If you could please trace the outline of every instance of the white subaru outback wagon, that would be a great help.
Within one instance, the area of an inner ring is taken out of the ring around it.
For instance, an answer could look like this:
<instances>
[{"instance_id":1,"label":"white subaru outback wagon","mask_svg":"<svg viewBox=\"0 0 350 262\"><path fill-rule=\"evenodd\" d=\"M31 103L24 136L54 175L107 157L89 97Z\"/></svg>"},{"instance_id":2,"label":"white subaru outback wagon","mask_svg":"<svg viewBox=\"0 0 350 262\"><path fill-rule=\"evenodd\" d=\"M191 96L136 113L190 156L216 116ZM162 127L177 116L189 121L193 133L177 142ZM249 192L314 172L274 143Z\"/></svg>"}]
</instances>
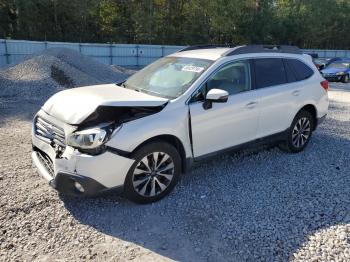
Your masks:
<instances>
[{"instance_id":1,"label":"white subaru outback wagon","mask_svg":"<svg viewBox=\"0 0 350 262\"><path fill-rule=\"evenodd\" d=\"M123 83L83 87L62 91L52 96L43 106L34 118L32 137L33 148L32 157L39 173L46 178L53 187L64 194L88 196L114 189L121 189L128 198L139 203L146 203L159 200L171 191L179 180L180 174L186 172L193 162L225 150L241 148L251 144L272 141L278 142L282 149L289 152L301 152L310 140L312 133L326 116L329 104L327 95L328 83L320 74L312 62L311 57L303 54L296 46L274 46L248 45L239 47L192 46L158 60L135 74Z\"/></svg>"}]
</instances>

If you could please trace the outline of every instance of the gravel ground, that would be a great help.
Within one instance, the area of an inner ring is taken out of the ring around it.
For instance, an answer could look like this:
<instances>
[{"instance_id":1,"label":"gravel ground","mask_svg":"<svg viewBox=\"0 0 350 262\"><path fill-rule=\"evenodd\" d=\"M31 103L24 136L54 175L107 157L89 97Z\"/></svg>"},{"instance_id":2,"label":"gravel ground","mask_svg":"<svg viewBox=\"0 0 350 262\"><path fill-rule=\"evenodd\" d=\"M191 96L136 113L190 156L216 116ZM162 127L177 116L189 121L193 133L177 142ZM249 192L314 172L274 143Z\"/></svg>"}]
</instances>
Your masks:
<instances>
[{"instance_id":1,"label":"gravel ground","mask_svg":"<svg viewBox=\"0 0 350 262\"><path fill-rule=\"evenodd\" d=\"M273 148L226 154L199 164L190 172L185 174L173 193L161 201L150 205L137 205L113 194L102 197L87 199L65 198L59 195L36 173L30 159L31 147L30 139L31 119L41 103L32 97L19 102L12 97L0 97L0 261L83 261L87 260L104 261L164 261L168 260L203 261L350 261L350 132L350 84L333 84L329 94L331 101L329 116L314 134L312 141L304 152L297 154L287 154Z\"/></svg>"}]
</instances>

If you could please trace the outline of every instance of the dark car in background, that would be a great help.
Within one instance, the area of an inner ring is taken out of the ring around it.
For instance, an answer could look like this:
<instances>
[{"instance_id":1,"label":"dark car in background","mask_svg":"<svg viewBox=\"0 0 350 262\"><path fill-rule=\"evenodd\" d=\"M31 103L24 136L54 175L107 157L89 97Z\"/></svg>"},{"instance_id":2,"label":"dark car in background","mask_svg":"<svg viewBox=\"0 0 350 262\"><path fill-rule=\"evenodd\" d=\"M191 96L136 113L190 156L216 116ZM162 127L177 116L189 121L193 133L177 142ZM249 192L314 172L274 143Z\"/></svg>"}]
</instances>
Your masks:
<instances>
[{"instance_id":1,"label":"dark car in background","mask_svg":"<svg viewBox=\"0 0 350 262\"><path fill-rule=\"evenodd\" d=\"M334 81L338 82L340 81L344 83L345 83L349 82L350 68L350 59L342 59L331 62L330 64L329 64L323 69L321 71L322 76L329 81Z\"/></svg>"}]
</instances>

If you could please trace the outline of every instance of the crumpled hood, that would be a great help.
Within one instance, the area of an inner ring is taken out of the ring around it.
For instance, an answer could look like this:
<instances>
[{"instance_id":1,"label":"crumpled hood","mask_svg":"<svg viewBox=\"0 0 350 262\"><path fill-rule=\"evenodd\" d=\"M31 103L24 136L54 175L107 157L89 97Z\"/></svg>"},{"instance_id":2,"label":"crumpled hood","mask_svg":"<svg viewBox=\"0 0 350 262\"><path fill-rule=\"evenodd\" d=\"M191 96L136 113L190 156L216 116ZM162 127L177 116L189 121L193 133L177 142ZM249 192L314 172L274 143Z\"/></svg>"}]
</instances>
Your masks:
<instances>
[{"instance_id":1,"label":"crumpled hood","mask_svg":"<svg viewBox=\"0 0 350 262\"><path fill-rule=\"evenodd\" d=\"M42 108L48 114L68 124L79 124L97 109L98 106L134 107L160 106L166 103L168 99L158 97L139 92L121 87L114 84L107 84L103 85L99 85L76 88L62 91L54 95L46 102Z\"/></svg>"}]
</instances>

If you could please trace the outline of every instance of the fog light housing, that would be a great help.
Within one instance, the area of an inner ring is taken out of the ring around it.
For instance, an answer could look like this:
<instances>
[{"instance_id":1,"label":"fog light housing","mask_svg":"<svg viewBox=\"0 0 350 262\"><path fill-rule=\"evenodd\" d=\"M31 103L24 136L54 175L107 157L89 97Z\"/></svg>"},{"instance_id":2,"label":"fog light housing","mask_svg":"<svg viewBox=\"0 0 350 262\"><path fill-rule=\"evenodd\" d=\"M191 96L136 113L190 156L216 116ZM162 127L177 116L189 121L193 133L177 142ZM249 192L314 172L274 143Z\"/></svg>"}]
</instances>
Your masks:
<instances>
[{"instance_id":1,"label":"fog light housing","mask_svg":"<svg viewBox=\"0 0 350 262\"><path fill-rule=\"evenodd\" d=\"M80 183L76 182L74 182L74 185L77 190L81 193L85 193L83 192L85 191L83 187Z\"/></svg>"}]
</instances>

